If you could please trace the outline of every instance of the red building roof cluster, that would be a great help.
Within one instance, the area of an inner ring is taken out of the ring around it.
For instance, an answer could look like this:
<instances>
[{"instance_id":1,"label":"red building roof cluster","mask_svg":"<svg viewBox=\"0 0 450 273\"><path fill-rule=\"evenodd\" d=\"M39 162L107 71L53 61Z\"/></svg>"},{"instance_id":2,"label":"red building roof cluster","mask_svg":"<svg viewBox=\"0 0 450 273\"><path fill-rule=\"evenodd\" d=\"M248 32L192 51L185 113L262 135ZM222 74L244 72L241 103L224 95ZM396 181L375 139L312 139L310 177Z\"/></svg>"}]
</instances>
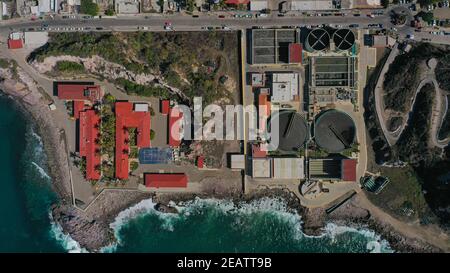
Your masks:
<instances>
[{"instance_id":1,"label":"red building roof cluster","mask_svg":"<svg viewBox=\"0 0 450 273\"><path fill-rule=\"evenodd\" d=\"M293 43L289 44L289 63L301 63L302 61L302 48L301 44L297 43Z\"/></svg>"},{"instance_id":2,"label":"red building roof cluster","mask_svg":"<svg viewBox=\"0 0 450 273\"><path fill-rule=\"evenodd\" d=\"M183 113L177 108L171 108L169 112L169 119L168 134L169 138L168 143L170 147L179 147L181 143L181 138L182 138L180 133L183 115Z\"/></svg>"},{"instance_id":3,"label":"red building roof cluster","mask_svg":"<svg viewBox=\"0 0 450 273\"><path fill-rule=\"evenodd\" d=\"M150 147L150 126L151 118L149 112L137 112L133 111L133 103L127 102L116 102L115 106L116 122L116 150L115 152L116 178L123 179L128 179L129 169L129 135L128 128L137 128L137 145L139 148Z\"/></svg>"},{"instance_id":4,"label":"red building roof cluster","mask_svg":"<svg viewBox=\"0 0 450 273\"><path fill-rule=\"evenodd\" d=\"M356 181L356 169L357 161L354 159L343 159L341 165L342 163L342 180L345 181Z\"/></svg>"},{"instance_id":5,"label":"red building roof cluster","mask_svg":"<svg viewBox=\"0 0 450 273\"><path fill-rule=\"evenodd\" d=\"M96 180L100 179L100 172L97 168L100 164L101 160L100 153L100 148L96 141L99 134L99 130L100 118L95 111L91 109L79 113L79 120L80 124L79 128L79 150L80 156L86 157L86 179L91 180Z\"/></svg>"},{"instance_id":6,"label":"red building roof cluster","mask_svg":"<svg viewBox=\"0 0 450 273\"><path fill-rule=\"evenodd\" d=\"M153 188L185 188L187 187L188 179L186 174L182 173L147 173L144 178L145 184L146 187Z\"/></svg>"},{"instance_id":7,"label":"red building roof cluster","mask_svg":"<svg viewBox=\"0 0 450 273\"><path fill-rule=\"evenodd\" d=\"M71 83L57 83L57 95L59 99L68 100L85 100L93 102L100 101L103 94L102 94L100 86L96 85L77 84Z\"/></svg>"}]
</instances>

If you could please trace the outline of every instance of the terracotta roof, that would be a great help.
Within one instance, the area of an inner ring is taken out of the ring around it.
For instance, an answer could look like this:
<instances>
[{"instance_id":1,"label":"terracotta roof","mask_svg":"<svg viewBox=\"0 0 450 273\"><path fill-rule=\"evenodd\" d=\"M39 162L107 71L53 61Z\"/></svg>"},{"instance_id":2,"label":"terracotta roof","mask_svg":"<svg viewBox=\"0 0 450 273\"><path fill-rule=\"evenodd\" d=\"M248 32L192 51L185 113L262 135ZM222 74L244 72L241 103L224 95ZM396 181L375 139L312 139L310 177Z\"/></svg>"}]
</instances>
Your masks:
<instances>
[{"instance_id":1,"label":"terracotta roof","mask_svg":"<svg viewBox=\"0 0 450 273\"><path fill-rule=\"evenodd\" d=\"M151 173L149 174L145 174L145 185L146 187L155 188L185 188L187 187L188 179L185 173Z\"/></svg>"},{"instance_id":2,"label":"terracotta roof","mask_svg":"<svg viewBox=\"0 0 450 273\"><path fill-rule=\"evenodd\" d=\"M97 85L75 84L73 83L58 83L57 88L57 94L59 99L68 100L87 100L93 102L101 100L102 95L100 87Z\"/></svg>"},{"instance_id":3,"label":"terracotta roof","mask_svg":"<svg viewBox=\"0 0 450 273\"><path fill-rule=\"evenodd\" d=\"M357 161L354 159L343 159L342 162L342 180L345 181L356 181L356 169Z\"/></svg>"},{"instance_id":4,"label":"terracotta roof","mask_svg":"<svg viewBox=\"0 0 450 273\"><path fill-rule=\"evenodd\" d=\"M298 43L292 43L290 44L289 45L289 63L301 63L302 61L302 46Z\"/></svg>"},{"instance_id":5,"label":"terracotta roof","mask_svg":"<svg viewBox=\"0 0 450 273\"><path fill-rule=\"evenodd\" d=\"M128 128L137 128L137 146L140 148L150 147L150 123L151 121L150 112L133 112L133 103L127 102L116 102L115 106L116 120L116 150L115 155L116 173L116 177L120 179L128 179L129 167L128 161L129 157L128 153L130 149L129 144L129 135Z\"/></svg>"},{"instance_id":6,"label":"terracotta roof","mask_svg":"<svg viewBox=\"0 0 450 273\"><path fill-rule=\"evenodd\" d=\"M22 39L8 39L8 48L11 49L18 49L23 47L23 43Z\"/></svg>"},{"instance_id":7,"label":"terracotta roof","mask_svg":"<svg viewBox=\"0 0 450 273\"><path fill-rule=\"evenodd\" d=\"M86 157L86 179L91 180L96 180L100 179L100 171L96 170L96 166L101 164L101 160L100 155L95 152L100 149L99 145L95 143L98 136L99 131L96 125L100 123L100 118L94 110L87 110L80 113L80 155Z\"/></svg>"}]
</instances>

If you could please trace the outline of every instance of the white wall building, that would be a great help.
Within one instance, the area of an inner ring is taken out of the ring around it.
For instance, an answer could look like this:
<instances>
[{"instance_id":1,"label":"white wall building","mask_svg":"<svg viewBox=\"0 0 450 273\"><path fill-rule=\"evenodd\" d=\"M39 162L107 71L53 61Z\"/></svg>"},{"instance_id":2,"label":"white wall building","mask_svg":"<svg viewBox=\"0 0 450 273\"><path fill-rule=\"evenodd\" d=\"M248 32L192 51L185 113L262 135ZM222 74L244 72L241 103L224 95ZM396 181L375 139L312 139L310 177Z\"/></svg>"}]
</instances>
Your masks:
<instances>
[{"instance_id":1,"label":"white wall building","mask_svg":"<svg viewBox=\"0 0 450 273\"><path fill-rule=\"evenodd\" d=\"M251 0L250 3L250 10L253 11L260 11L268 8L268 0Z\"/></svg>"},{"instance_id":2,"label":"white wall building","mask_svg":"<svg viewBox=\"0 0 450 273\"><path fill-rule=\"evenodd\" d=\"M273 158L273 179L305 179L304 162L304 158L302 157L300 158Z\"/></svg>"},{"instance_id":3,"label":"white wall building","mask_svg":"<svg viewBox=\"0 0 450 273\"><path fill-rule=\"evenodd\" d=\"M326 0L316 0L318 1L310 0L295 0L291 2L291 10L296 11L300 11L321 10L332 10L333 8L333 4L331 0L330 1Z\"/></svg>"},{"instance_id":4,"label":"white wall building","mask_svg":"<svg viewBox=\"0 0 450 273\"><path fill-rule=\"evenodd\" d=\"M299 73L273 73L272 76L272 91L271 102L287 102L295 100L298 98L299 90Z\"/></svg>"}]
</instances>

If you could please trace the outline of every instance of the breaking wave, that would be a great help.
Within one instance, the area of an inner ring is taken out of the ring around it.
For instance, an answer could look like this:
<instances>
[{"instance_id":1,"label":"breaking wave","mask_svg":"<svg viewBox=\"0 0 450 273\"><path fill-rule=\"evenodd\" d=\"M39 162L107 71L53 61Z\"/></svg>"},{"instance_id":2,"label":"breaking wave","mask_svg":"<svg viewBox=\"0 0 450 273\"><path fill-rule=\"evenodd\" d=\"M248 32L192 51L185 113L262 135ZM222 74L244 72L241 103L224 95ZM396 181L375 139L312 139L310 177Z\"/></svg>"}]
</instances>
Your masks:
<instances>
[{"instance_id":1,"label":"breaking wave","mask_svg":"<svg viewBox=\"0 0 450 273\"><path fill-rule=\"evenodd\" d=\"M52 216L49 212L49 217L51 221L51 224L50 235L58 241L58 242L67 252L72 253L87 253L89 252L85 249L80 247L79 243L72 239L70 235L64 233L62 228L59 224L54 221Z\"/></svg>"},{"instance_id":2,"label":"breaking wave","mask_svg":"<svg viewBox=\"0 0 450 273\"><path fill-rule=\"evenodd\" d=\"M273 223L283 227L278 229L283 231L287 230L289 235L288 242L296 245L287 251L295 250L311 252L352 251L352 246L358 249L354 251L371 252L393 252L386 240L382 240L375 232L365 228L357 228L337 225L329 222L324 228L323 234L316 236L308 236L303 233L301 216L296 212L288 207L285 201L280 198L263 198L249 202L234 203L229 200L207 199L197 198L191 201L181 203L174 207L178 208L179 214L161 212L155 209L156 203L151 199L147 199L121 212L110 226L114 231L117 243L102 249L102 252L120 252L127 247L128 241L131 237L126 234L128 228L136 227L136 230L141 230L139 225L148 226L149 216L158 226L158 231L168 236L176 236L181 232L180 227L189 226L188 221L194 221L195 217L201 217L207 221L220 221L225 218L233 219L225 224L227 229L245 236L246 232L257 232L258 226L247 226L258 222L252 222L253 218L269 218L273 221L268 224L270 229L278 230L277 227L272 227ZM158 238L158 234L153 233L148 235L142 234L146 239ZM205 228L218 228L213 224ZM261 227L263 237L266 227ZM344 250L340 249L341 244L345 246ZM220 235L220 230L216 230L217 234ZM204 225L210 222L200 222ZM259 245L262 242L254 242ZM283 248L280 252L286 252Z\"/></svg>"}]
</instances>

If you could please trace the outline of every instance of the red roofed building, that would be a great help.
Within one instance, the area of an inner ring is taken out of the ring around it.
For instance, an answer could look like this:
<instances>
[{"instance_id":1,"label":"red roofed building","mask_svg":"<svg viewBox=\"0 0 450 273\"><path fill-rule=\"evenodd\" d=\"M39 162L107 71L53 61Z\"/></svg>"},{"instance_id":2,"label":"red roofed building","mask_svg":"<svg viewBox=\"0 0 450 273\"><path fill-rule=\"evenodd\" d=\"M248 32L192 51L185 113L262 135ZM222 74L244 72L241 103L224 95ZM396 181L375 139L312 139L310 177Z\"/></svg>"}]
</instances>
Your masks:
<instances>
[{"instance_id":1,"label":"red roofed building","mask_svg":"<svg viewBox=\"0 0 450 273\"><path fill-rule=\"evenodd\" d=\"M200 170L201 169L204 167L204 158L205 160L204 156L198 156L197 159L197 166Z\"/></svg>"},{"instance_id":2,"label":"red roofed building","mask_svg":"<svg viewBox=\"0 0 450 273\"><path fill-rule=\"evenodd\" d=\"M79 119L80 115L80 111L81 112L85 110L85 102L83 101L73 101L73 116L75 119Z\"/></svg>"},{"instance_id":3,"label":"red roofed building","mask_svg":"<svg viewBox=\"0 0 450 273\"><path fill-rule=\"evenodd\" d=\"M168 136L169 138L168 143L170 147L179 147L181 143L181 133L180 133L183 115L183 113L177 108L171 108L169 112L169 122L168 131L169 129Z\"/></svg>"},{"instance_id":4,"label":"red roofed building","mask_svg":"<svg viewBox=\"0 0 450 273\"><path fill-rule=\"evenodd\" d=\"M265 158L267 155L267 151L264 151L262 150L260 145L258 144L253 144L252 147L252 157L255 158Z\"/></svg>"},{"instance_id":5,"label":"red roofed building","mask_svg":"<svg viewBox=\"0 0 450 273\"><path fill-rule=\"evenodd\" d=\"M72 83L58 83L57 88L57 95L59 99L66 100L85 100L93 102L100 101L103 95L99 86L97 85L74 84Z\"/></svg>"},{"instance_id":6,"label":"red roofed building","mask_svg":"<svg viewBox=\"0 0 450 273\"><path fill-rule=\"evenodd\" d=\"M267 123L267 120L270 115L271 109L271 104L269 100L268 99L269 94L259 94L258 99L259 109L258 107L259 119L259 129L265 131Z\"/></svg>"},{"instance_id":7,"label":"red roofed building","mask_svg":"<svg viewBox=\"0 0 450 273\"><path fill-rule=\"evenodd\" d=\"M80 156L86 157L86 179L91 180L96 180L100 179L100 172L97 166L99 166L101 162L101 158L99 153L100 149L99 145L95 142L98 137L99 131L98 127L100 123L100 118L94 110L87 110L81 113L80 111L80 116L79 120L80 124L79 137L79 148Z\"/></svg>"},{"instance_id":8,"label":"red roofed building","mask_svg":"<svg viewBox=\"0 0 450 273\"><path fill-rule=\"evenodd\" d=\"M116 178L123 179L128 179L129 171L129 153L130 149L129 144L129 128L137 128L137 145L139 148L150 147L150 125L151 119L150 112L137 112L133 111L133 103L127 102L116 102L115 106L116 122L116 150L115 152Z\"/></svg>"},{"instance_id":9,"label":"red roofed building","mask_svg":"<svg viewBox=\"0 0 450 273\"><path fill-rule=\"evenodd\" d=\"M289 44L289 63L301 63L302 61L302 48L301 44L297 43L293 43Z\"/></svg>"},{"instance_id":10,"label":"red roofed building","mask_svg":"<svg viewBox=\"0 0 450 273\"><path fill-rule=\"evenodd\" d=\"M8 48L11 49L19 49L23 47L23 40L21 39L13 39L9 38L8 41Z\"/></svg>"},{"instance_id":11,"label":"red roofed building","mask_svg":"<svg viewBox=\"0 0 450 273\"><path fill-rule=\"evenodd\" d=\"M343 159L341 163L342 169L341 171L342 175L342 180L345 181L356 181L356 169L357 161L354 159Z\"/></svg>"},{"instance_id":12,"label":"red roofed building","mask_svg":"<svg viewBox=\"0 0 450 273\"><path fill-rule=\"evenodd\" d=\"M161 100L160 103L161 103L160 108L161 113L165 115L169 114L170 108L170 100Z\"/></svg>"},{"instance_id":13,"label":"red roofed building","mask_svg":"<svg viewBox=\"0 0 450 273\"><path fill-rule=\"evenodd\" d=\"M149 174L145 174L144 180L145 182L145 186L149 188L185 188L187 187L188 179L185 173L151 173Z\"/></svg>"}]
</instances>

